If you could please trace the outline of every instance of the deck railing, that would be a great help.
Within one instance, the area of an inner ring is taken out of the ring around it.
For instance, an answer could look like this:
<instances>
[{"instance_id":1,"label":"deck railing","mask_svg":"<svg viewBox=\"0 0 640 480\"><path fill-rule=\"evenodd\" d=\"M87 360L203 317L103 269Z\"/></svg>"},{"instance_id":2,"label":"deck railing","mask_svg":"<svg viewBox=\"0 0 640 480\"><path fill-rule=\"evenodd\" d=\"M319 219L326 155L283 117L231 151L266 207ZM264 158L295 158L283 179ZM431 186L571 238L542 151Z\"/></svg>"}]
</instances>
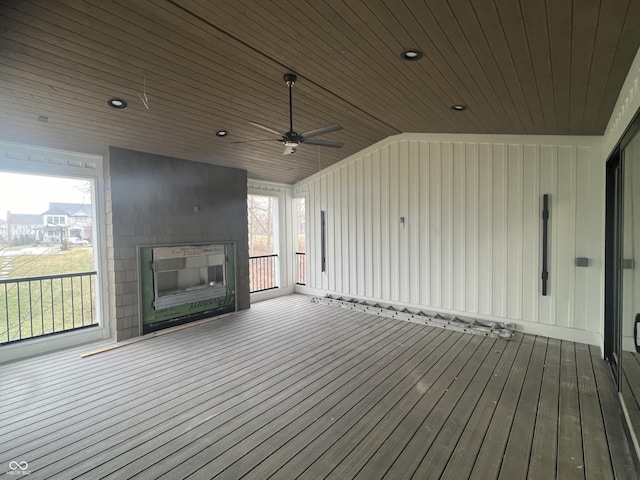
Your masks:
<instances>
[{"instance_id":1,"label":"deck railing","mask_svg":"<svg viewBox=\"0 0 640 480\"><path fill-rule=\"evenodd\" d=\"M305 252L296 252L296 284L301 285L306 285L306 259Z\"/></svg>"},{"instance_id":2,"label":"deck railing","mask_svg":"<svg viewBox=\"0 0 640 480\"><path fill-rule=\"evenodd\" d=\"M276 253L271 255L253 256L249 256L249 267L250 293L253 293L278 288L276 276L277 269L276 264L278 256Z\"/></svg>"},{"instance_id":3,"label":"deck railing","mask_svg":"<svg viewBox=\"0 0 640 480\"><path fill-rule=\"evenodd\" d=\"M95 302L96 284L96 271L88 272L20 278L12 278L0 280L0 345L28 339L97 325Z\"/></svg>"}]
</instances>

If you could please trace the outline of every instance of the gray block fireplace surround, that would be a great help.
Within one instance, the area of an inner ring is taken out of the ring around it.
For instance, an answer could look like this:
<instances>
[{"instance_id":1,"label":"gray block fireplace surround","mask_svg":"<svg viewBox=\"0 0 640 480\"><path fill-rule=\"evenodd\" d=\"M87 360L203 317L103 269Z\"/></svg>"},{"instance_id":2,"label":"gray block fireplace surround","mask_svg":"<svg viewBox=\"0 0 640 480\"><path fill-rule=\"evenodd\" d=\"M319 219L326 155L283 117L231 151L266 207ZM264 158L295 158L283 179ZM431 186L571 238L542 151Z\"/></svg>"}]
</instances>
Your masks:
<instances>
[{"instance_id":1,"label":"gray block fireplace surround","mask_svg":"<svg viewBox=\"0 0 640 480\"><path fill-rule=\"evenodd\" d=\"M111 147L105 162L105 189L107 236L108 292L112 334L117 342L141 335L140 284L138 254L139 248L160 245L197 245L224 242L235 242L236 304L238 310L250 308L248 268L247 175L245 170L218 166L152 154Z\"/></svg>"}]
</instances>

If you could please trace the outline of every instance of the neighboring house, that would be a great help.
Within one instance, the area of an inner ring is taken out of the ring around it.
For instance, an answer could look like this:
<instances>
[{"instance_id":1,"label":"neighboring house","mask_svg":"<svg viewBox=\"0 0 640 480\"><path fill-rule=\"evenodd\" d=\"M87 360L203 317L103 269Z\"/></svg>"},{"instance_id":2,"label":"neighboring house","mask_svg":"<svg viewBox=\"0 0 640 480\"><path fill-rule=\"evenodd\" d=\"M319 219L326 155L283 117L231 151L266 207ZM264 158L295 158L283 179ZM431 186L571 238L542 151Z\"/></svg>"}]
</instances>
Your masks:
<instances>
[{"instance_id":1,"label":"neighboring house","mask_svg":"<svg viewBox=\"0 0 640 480\"><path fill-rule=\"evenodd\" d=\"M35 214L15 214L8 211L7 214L6 224L7 234L7 241L12 241L24 237L35 240L43 240L42 223L42 219L41 215Z\"/></svg>"},{"instance_id":2,"label":"neighboring house","mask_svg":"<svg viewBox=\"0 0 640 480\"><path fill-rule=\"evenodd\" d=\"M14 214L7 211L7 220L3 230L3 223L0 223L0 239L6 239L6 241L12 241L22 237L48 242L60 242L65 239L72 238L78 238L84 240L90 240L92 232L92 209L90 204L50 202L48 210L41 214Z\"/></svg>"},{"instance_id":3,"label":"neighboring house","mask_svg":"<svg viewBox=\"0 0 640 480\"><path fill-rule=\"evenodd\" d=\"M49 242L59 242L67 238L90 239L92 230L92 209L90 204L50 202L48 210L41 215L41 221L44 234L43 240Z\"/></svg>"},{"instance_id":4,"label":"neighboring house","mask_svg":"<svg viewBox=\"0 0 640 480\"><path fill-rule=\"evenodd\" d=\"M0 220L0 241L6 241L7 237L7 225L5 220L1 219Z\"/></svg>"}]
</instances>

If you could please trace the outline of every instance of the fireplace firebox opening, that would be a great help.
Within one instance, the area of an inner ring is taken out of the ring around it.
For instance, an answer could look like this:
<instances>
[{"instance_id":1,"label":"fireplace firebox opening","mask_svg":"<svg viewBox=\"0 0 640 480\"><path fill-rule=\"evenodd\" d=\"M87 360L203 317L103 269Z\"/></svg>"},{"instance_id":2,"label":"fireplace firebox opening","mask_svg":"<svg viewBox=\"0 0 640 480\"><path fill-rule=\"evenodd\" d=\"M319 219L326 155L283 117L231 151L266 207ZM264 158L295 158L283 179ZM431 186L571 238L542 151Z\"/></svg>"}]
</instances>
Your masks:
<instances>
[{"instance_id":1,"label":"fireplace firebox opening","mask_svg":"<svg viewBox=\"0 0 640 480\"><path fill-rule=\"evenodd\" d=\"M235 259L234 243L230 242L193 245L175 245L140 247L139 252L140 265L142 334L236 310Z\"/></svg>"}]
</instances>

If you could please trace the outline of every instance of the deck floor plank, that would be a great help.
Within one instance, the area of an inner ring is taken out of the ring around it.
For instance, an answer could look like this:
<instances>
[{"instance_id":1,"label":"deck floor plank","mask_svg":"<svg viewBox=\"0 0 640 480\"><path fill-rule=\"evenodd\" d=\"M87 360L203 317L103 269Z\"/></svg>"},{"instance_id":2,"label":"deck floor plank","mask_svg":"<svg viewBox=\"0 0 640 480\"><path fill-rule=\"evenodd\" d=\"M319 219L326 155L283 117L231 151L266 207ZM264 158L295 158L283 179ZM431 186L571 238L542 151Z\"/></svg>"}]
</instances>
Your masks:
<instances>
[{"instance_id":1,"label":"deck floor plank","mask_svg":"<svg viewBox=\"0 0 640 480\"><path fill-rule=\"evenodd\" d=\"M204 395L209 391L214 391L219 395L224 393L224 388L215 389L216 383L209 375L209 371L198 373L193 371L190 376L179 379L191 388L186 393L184 387L180 388L179 382L172 379L167 380L165 388L154 388L155 397L145 402L139 402L134 406L125 402L122 407L125 412L115 417L112 403L100 416L100 421L92 424L94 428L101 427L99 431L95 431L93 437L105 439L110 437L108 427L117 432L124 430L120 424L128 420L133 420L133 425L129 422L126 428L130 428L137 423L143 423L146 419L156 417L158 422L168 420L161 415L167 408L176 407L169 402L175 398L186 407L190 407L194 405L186 403L193 397ZM247 378L242 378L243 372L245 377L254 372L232 371L228 370L221 373L221 378L218 382L226 388L236 384L245 388L251 388L251 382L247 383ZM71 438L68 431L54 433L58 435L64 435L59 441L67 441ZM83 438L76 441L83 448L92 443ZM196 382L201 377L199 388ZM97 421L90 418L85 422ZM67 429L72 429L77 426L71 425ZM276 364L271 366L277 369L278 365ZM169 395L162 398L161 394ZM265 370L271 371L271 367ZM88 427L84 423L82 427ZM84 430L80 429L79 434ZM54 452L53 457L57 456Z\"/></svg>"},{"instance_id":2,"label":"deck floor plank","mask_svg":"<svg viewBox=\"0 0 640 480\"><path fill-rule=\"evenodd\" d=\"M601 406L602 418L604 423L612 466L616 479L639 479L630 451L630 446L625 437L624 425L621 421L622 411L617 399L610 371L607 366L600 358L599 349L590 346L590 351L594 368L596 386Z\"/></svg>"},{"instance_id":3,"label":"deck floor plank","mask_svg":"<svg viewBox=\"0 0 640 480\"><path fill-rule=\"evenodd\" d=\"M543 369L547 346L547 339L538 336L535 340L534 349L527 368L522 389L516 404L504 405L507 411L500 411L500 407L494 416L507 418L497 423L493 422L491 427L502 426L499 432L488 433L479 453L471 478L477 479L497 477L501 480L526 480L536 417L536 407L538 403L542 381ZM504 451L501 465L496 460L496 455ZM508 418L513 416L513 424L509 426ZM493 437L493 442L485 441Z\"/></svg>"},{"instance_id":4,"label":"deck floor plank","mask_svg":"<svg viewBox=\"0 0 640 480\"><path fill-rule=\"evenodd\" d=\"M179 396L169 402L162 398L157 407L162 408L161 415L155 415L144 421L139 421L134 425L118 431L109 438L101 440L88 449L82 441L82 448L72 459L59 462L60 466L76 461L73 466L65 475L77 475L109 461L109 468L114 468L122 462L130 462L133 453L142 455L157 442L161 445L167 442L165 436L172 440L183 439L182 435L195 435L199 431L194 428L204 423L220 422L239 416L248 409L256 416L267 400L275 401L287 397L287 393L279 393L284 388L290 388L290 383L309 376L311 371L317 371L316 375L325 375L333 371L334 365L325 365L321 358L310 358L310 365L298 364L298 372L288 370L287 365L283 365L283 370L277 378L270 377L272 381L266 381L261 377L254 378L247 383L240 383L236 389L222 391L215 388L208 394L194 396L186 402ZM391 325L388 341L392 341L405 330L406 325L398 327ZM351 348L346 345L339 351L326 357L327 362L348 354ZM131 447L131 439L136 439L140 444ZM385 332L381 332L382 340L386 339ZM270 372L271 363L264 366ZM215 408L215 416L208 412ZM203 387L207 390L213 387L207 385ZM90 461L83 461L89 455ZM218 429L220 435L224 429ZM259 384L263 388L255 388Z\"/></svg>"},{"instance_id":5,"label":"deck floor plank","mask_svg":"<svg viewBox=\"0 0 640 480\"><path fill-rule=\"evenodd\" d=\"M433 448L428 452L414 478L448 478L452 479L469 478L481 446L492 423L506 421L503 417L496 418L496 411L501 412L504 404L512 401L519 393L534 344L534 337L524 336L513 361L508 361L498 369L484 391L472 413L467 416L464 421L452 416L448 421L451 427L447 425L439 435ZM494 461L499 462L502 456L502 452L497 452Z\"/></svg>"},{"instance_id":6,"label":"deck floor plank","mask_svg":"<svg viewBox=\"0 0 640 480\"><path fill-rule=\"evenodd\" d=\"M430 390L442 377L442 373L448 369L446 355L458 353L451 364L460 362L461 357L460 353L472 343L479 345L478 339L473 339L459 350L451 349L441 357L430 356L407 376L386 395L369 409L359 407L332 424L322 432L304 431L303 435L297 436L271 456L267 462L263 462L250 472L247 479L276 478L288 479L298 477L313 464L329 466L326 470L327 474L335 463L335 459L324 462L318 462L318 457L336 444L355 443L357 439L378 437L384 435L371 429L386 431L386 427L391 428L398 424L404 415L426 390Z\"/></svg>"},{"instance_id":7,"label":"deck floor plank","mask_svg":"<svg viewBox=\"0 0 640 480\"><path fill-rule=\"evenodd\" d=\"M239 362L231 367L224 363L216 365L214 369L206 369L200 373L198 369L202 364L203 358L184 363L189 364L188 376L182 375L181 371L176 371L163 381L150 380L154 390L158 396L173 392L175 397L179 397L183 402L188 399L189 394L185 394L183 384L190 386L193 392L205 393L194 387L206 384L206 389L212 389L218 385L214 374L217 369L220 373L218 383L227 385L238 376L237 384L244 385L242 377L250 374L254 376L260 372L253 366L256 359L260 360L262 351L266 352L271 356L275 354L268 342L260 349L254 349L248 365ZM87 415L81 416L75 409L73 417L67 418L67 422L71 420L78 422L85 421L95 426L98 419L94 410L107 402L109 407L100 417L100 419L122 421L124 417L116 415L122 413L126 416L130 415L132 407L131 402L136 400L138 390L150 382L146 375L144 380L136 382L134 390L126 391L116 388L116 382L109 382L110 395L102 395L99 401L95 401L90 404L84 399L87 406L84 411ZM63 438L69 441L68 432L61 431L58 423L52 423L50 415L46 423L42 421L34 432L33 438L24 438L26 430L19 430L21 437L8 439L15 450L19 440L31 447L36 443ZM317 341L307 336L307 341L297 346L305 350L307 355L313 355L313 349L309 350L308 346L313 344L317 348L323 348L324 344L323 336L319 335ZM287 357L282 355L283 351L276 350L275 355L280 354L281 358L276 362L264 367L261 371L276 372L280 362ZM286 347L291 349L296 358L303 359L295 345L286 343ZM333 336L349 332L351 327L347 324L344 329L334 329ZM151 401L139 406L139 410L149 411L155 402ZM69 402L67 410L74 407L74 402ZM335 338L329 337L329 344L335 343ZM54 434L54 438L45 436L50 432ZM64 410L60 417L65 418ZM163 374L167 377L168 373L164 370ZM170 399L164 398L164 404ZM287 369L285 364L281 369ZM332 328L330 323L327 328Z\"/></svg>"},{"instance_id":8,"label":"deck floor plank","mask_svg":"<svg viewBox=\"0 0 640 480\"><path fill-rule=\"evenodd\" d=\"M103 342L0 365L0 466L13 461L28 461L32 479L105 478L174 479L178 478L259 479L441 479L476 478L489 479L637 479L610 373L597 348L517 333L510 341L483 337L312 303L309 296L294 294L254 304L251 309L83 358L79 355L109 343Z\"/></svg>"},{"instance_id":9,"label":"deck floor plank","mask_svg":"<svg viewBox=\"0 0 640 480\"><path fill-rule=\"evenodd\" d=\"M23 380L23 376L27 373L38 377L40 389L36 392L30 392L30 394L37 394L41 391L43 386L49 384L54 386L58 383L67 379L67 374L72 371L76 371L80 366L76 358L83 354L105 345L105 341L93 344L75 347L47 354L47 363L42 362L40 357L34 357L11 363L11 368L6 370L3 377L8 383L12 381L20 384ZM247 328L262 326L269 328L277 326L279 322L294 322L304 320L293 316L280 316L275 312L271 312L257 304L255 313L260 312L260 316L247 315L242 312L237 312L232 318L228 316L212 319L212 322L216 323L216 332L220 334L218 338L223 339L226 333L236 335ZM166 346L168 350L182 342L195 332L200 331L198 326L181 332L178 340L172 334L171 339L164 335L153 339L153 346L145 342L136 343L136 349L141 352L145 349L157 349L157 345L162 344ZM117 349L117 353L113 351L94 356L93 360L97 363L92 364L92 368L110 367L117 363L126 364L120 357L121 350ZM295 312L296 306L295 302L288 301L283 303L283 308L289 307ZM55 371L51 369L51 365L56 365ZM4 402L8 399L0 399L0 404ZM110 354L115 356L104 360Z\"/></svg>"},{"instance_id":10,"label":"deck floor plank","mask_svg":"<svg viewBox=\"0 0 640 480\"><path fill-rule=\"evenodd\" d=\"M149 369L152 373L155 369L153 352L162 349L168 362L177 356L183 360L187 359L182 354L186 346L194 344L201 327L194 327L193 331L184 332L177 341L162 337L136 345L137 361L132 363L124 350L105 352L98 356L87 358L85 362L76 366L93 373L79 379L65 371L60 371L57 365L53 372L41 372L41 376L34 376L34 381L38 381L38 390L30 398L28 414L33 418L35 406L45 404L49 407L52 400L59 398L65 398L69 391L78 391L85 388L89 389L99 375L112 373L117 368L118 376L113 379L122 382L129 378L136 378L140 369ZM299 330L294 326L302 320L287 319L279 322L267 320L263 325L226 325L227 328L219 328L216 332L216 337L207 345L196 345L190 352L190 356L197 356L204 350L213 350L218 357L227 351L232 351L236 348L247 347L250 343L257 344L267 341L272 338L277 342L278 336L288 328L295 333ZM0 412L8 408L14 416L22 411L15 405L21 403L24 399L19 397L8 400L3 400L0 405ZM42 397L41 401L37 403L37 397ZM132 348L129 346L122 349Z\"/></svg>"},{"instance_id":11,"label":"deck floor plank","mask_svg":"<svg viewBox=\"0 0 640 480\"><path fill-rule=\"evenodd\" d=\"M623 354L622 389L622 395L624 400L626 411L632 425L640 426L640 355L634 352L626 351Z\"/></svg>"},{"instance_id":12,"label":"deck floor plank","mask_svg":"<svg viewBox=\"0 0 640 480\"><path fill-rule=\"evenodd\" d=\"M556 478L558 415L561 341L548 338L546 356L544 360L542 380L539 399L537 405L530 460L528 466L528 480L544 480Z\"/></svg>"},{"instance_id":13,"label":"deck floor plank","mask_svg":"<svg viewBox=\"0 0 640 480\"><path fill-rule=\"evenodd\" d=\"M272 419L291 411L292 406L311 395L331 390L331 383L360 371L370 362L384 357L387 349L398 343L406 340L410 342L415 329L407 328L402 329L392 328L389 335L381 337L378 342L370 342L363 344L354 344L358 352L365 348L371 355L358 354L345 348L341 353L323 361L319 358L316 364L301 372L289 372L287 379L269 383L269 387L258 396L232 406L232 398L229 404L230 408L204 423L188 430L184 435L176 436L176 431L164 433L142 447L148 452L127 467L127 472L136 472L145 470L145 475L150 475L155 472L160 475L164 472L179 466L201 450L219 441L225 445L234 445L232 435L242 437ZM162 451L180 450L179 457L163 458ZM427 342L436 337L438 332L428 331L423 337ZM140 448L138 454L145 452ZM216 453L221 453L225 450L221 449ZM155 448L158 444L161 448Z\"/></svg>"},{"instance_id":14,"label":"deck floor plank","mask_svg":"<svg viewBox=\"0 0 640 480\"><path fill-rule=\"evenodd\" d=\"M271 449L280 447L297 431L301 430L316 422L332 423L383 383L384 387L378 390L383 392L398 379L391 374L397 373L400 378L413 369L429 352L422 348L427 342L415 341L415 337L410 339L405 339L399 347L384 353L394 353L390 355L385 355L356 375L349 374L310 396L289 409L286 416L278 416L264 428L259 429L251 428L246 432L234 436L235 440L241 438L233 449L228 449L212 462L211 458L218 453L220 445L209 445L194 458L205 460L201 467L194 478L212 478L217 477L231 479L240 478L247 473L254 464L255 458L263 459ZM452 333L441 344L443 353L456 345L459 338L458 334ZM172 477L167 473L167 479Z\"/></svg>"},{"instance_id":15,"label":"deck floor plank","mask_svg":"<svg viewBox=\"0 0 640 480\"><path fill-rule=\"evenodd\" d=\"M602 418L592 363L588 345L576 344L576 359L578 378L578 385L585 466L585 475L587 480L613 480L614 474L610 460L604 425Z\"/></svg>"},{"instance_id":16,"label":"deck floor plank","mask_svg":"<svg viewBox=\"0 0 640 480\"><path fill-rule=\"evenodd\" d=\"M561 347L561 360L560 383L557 468L557 475L559 479L575 480L584 480L585 474L581 426L581 415L579 398L578 394L575 346L572 342L563 341Z\"/></svg>"},{"instance_id":17,"label":"deck floor plank","mask_svg":"<svg viewBox=\"0 0 640 480\"><path fill-rule=\"evenodd\" d=\"M365 479L370 473L378 478L411 478L418 467L423 455L425 445L431 445L445 421L451 416L454 409L460 412L469 411L475 403L488 379L492 374L506 347L506 342L499 340L495 342L489 339L485 339L482 346L459 373L455 373L452 384L446 388L442 395L436 390L434 395L430 392L425 392L420 401L382 446L372 461L367 463L357 476ZM376 458L384 459L384 462L377 462ZM381 467L377 474L376 470L377 466Z\"/></svg>"},{"instance_id":18,"label":"deck floor plank","mask_svg":"<svg viewBox=\"0 0 640 480\"><path fill-rule=\"evenodd\" d=\"M375 452L377 447L388 437L389 433L398 423L411 407L429 391L429 398L439 398L453 380L452 375L465 364L470 355L476 350L479 342L471 342L459 345L463 348L452 352L456 355L453 361L438 362L425 376L414 378L415 386L394 405L390 413L390 404L380 404L359 421L342 436L334 438L334 444L325 450L319 458L306 468L300 478L325 478L353 478ZM277 475L281 478L286 478L289 474L285 471ZM340 467L339 471L332 471L339 463Z\"/></svg>"},{"instance_id":19,"label":"deck floor plank","mask_svg":"<svg viewBox=\"0 0 640 480\"><path fill-rule=\"evenodd\" d=\"M499 362L510 361L517 350L520 338L516 338L511 342L497 341L492 346L490 353L480 365L475 366L477 370L471 365L456 378L456 382L452 388L448 388L444 394L422 422L419 427L385 475L385 478L393 479L397 478L404 479L412 478L422 462L426 452L433 448L436 440L449 418L457 417L464 422L475 407L489 380L497 371ZM429 410L431 401L425 394L418 408L413 410L411 414L419 415L414 411L421 409L423 405ZM486 339L484 343L488 344L490 340Z\"/></svg>"}]
</instances>

